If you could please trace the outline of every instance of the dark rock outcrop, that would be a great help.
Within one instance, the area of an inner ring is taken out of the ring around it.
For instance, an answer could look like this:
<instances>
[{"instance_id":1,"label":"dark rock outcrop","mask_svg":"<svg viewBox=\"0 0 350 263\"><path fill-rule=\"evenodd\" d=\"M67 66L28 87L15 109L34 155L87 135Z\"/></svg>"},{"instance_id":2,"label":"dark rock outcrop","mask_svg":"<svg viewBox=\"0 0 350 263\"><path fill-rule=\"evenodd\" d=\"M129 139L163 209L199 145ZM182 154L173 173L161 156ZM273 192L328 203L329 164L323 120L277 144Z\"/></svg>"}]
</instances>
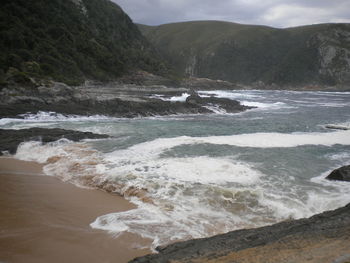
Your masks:
<instances>
[{"instance_id":1,"label":"dark rock outcrop","mask_svg":"<svg viewBox=\"0 0 350 263\"><path fill-rule=\"evenodd\" d=\"M95 134L90 132L84 132L68 130L60 129L56 128L56 129L30 128L31 129L14 130L10 130L0 129L0 156L6 151L11 154L15 153L19 144L25 141L40 141L44 143L52 142L64 138L68 139L72 141L79 141L83 139L97 139L108 138L108 135Z\"/></svg>"},{"instance_id":2,"label":"dark rock outcrop","mask_svg":"<svg viewBox=\"0 0 350 263\"><path fill-rule=\"evenodd\" d=\"M173 103L156 99L151 99L147 102L141 101L125 101L117 98L112 100L98 101L89 99L80 101L66 101L59 103L48 104L31 99L23 98L20 104L0 105L0 117L14 117L20 114L23 114L28 112L35 113L39 111L52 111L64 114L89 115L106 115L110 116L131 118L141 116L171 115L172 114L186 114L209 113L212 111L202 107L178 102Z\"/></svg>"},{"instance_id":3,"label":"dark rock outcrop","mask_svg":"<svg viewBox=\"0 0 350 263\"><path fill-rule=\"evenodd\" d=\"M241 105L239 101L229 99L225 98L218 98L213 96L209 97L200 97L197 93L193 92L192 92L190 96L186 98L186 103L190 105L197 106L207 107L214 106L218 107L224 110L229 113L233 113L242 111L253 108L254 107L250 107L242 105Z\"/></svg>"},{"instance_id":4,"label":"dark rock outcrop","mask_svg":"<svg viewBox=\"0 0 350 263\"><path fill-rule=\"evenodd\" d=\"M348 166L344 166L333 171L326 177L326 179L331 180L346 181L350 182L350 165L346 165Z\"/></svg>"},{"instance_id":5,"label":"dark rock outcrop","mask_svg":"<svg viewBox=\"0 0 350 263\"><path fill-rule=\"evenodd\" d=\"M247 229L235 231L212 237L175 243L166 247L158 247L159 254L153 254L138 258L129 262L138 263L188 262L306 262L302 259L289 260L308 245L311 252L316 254L304 255L312 262L333 262L333 260L350 253L349 239L350 229L350 203L346 206L332 211L328 211L311 217L306 219L287 221L269 226L253 229ZM253 253L255 249L259 248L258 252L262 254L265 249L270 249L266 256L273 258L280 247L288 249L287 258L279 261L269 260L265 257L259 259L259 254L255 255L252 261L249 260L233 258L238 252L246 250L245 257L249 253ZM334 253L332 261L325 261L318 258L322 252L322 246L331 249L330 251L325 251L327 255ZM340 244L338 248L333 248L328 245L332 242ZM313 250L316 247L321 247L321 249ZM300 248L297 244L303 244ZM312 261L314 255L316 261ZM290 251L294 248L294 253Z\"/></svg>"},{"instance_id":6,"label":"dark rock outcrop","mask_svg":"<svg viewBox=\"0 0 350 263\"><path fill-rule=\"evenodd\" d=\"M231 113L243 111L250 108L239 104L239 102L231 100L212 97L210 98L200 98L198 95L192 95L186 103L182 102L174 102L166 101L152 97L153 93L169 96L178 90L160 86L152 87L124 84L99 85L95 86L70 87L62 83L51 83L51 86L45 86L26 88L19 86L14 86L5 88L0 91L0 118L8 117L12 117L29 112L36 113L39 111L52 111L64 114L87 115L107 115L117 117L127 117L150 116L161 115L211 113L210 106L218 106ZM195 96L197 103L190 103L193 96ZM178 91L185 92L182 89Z\"/></svg>"},{"instance_id":7,"label":"dark rock outcrop","mask_svg":"<svg viewBox=\"0 0 350 263\"><path fill-rule=\"evenodd\" d=\"M329 125L324 126L329 129L345 130L350 130L350 126L340 125L329 124Z\"/></svg>"}]
</instances>

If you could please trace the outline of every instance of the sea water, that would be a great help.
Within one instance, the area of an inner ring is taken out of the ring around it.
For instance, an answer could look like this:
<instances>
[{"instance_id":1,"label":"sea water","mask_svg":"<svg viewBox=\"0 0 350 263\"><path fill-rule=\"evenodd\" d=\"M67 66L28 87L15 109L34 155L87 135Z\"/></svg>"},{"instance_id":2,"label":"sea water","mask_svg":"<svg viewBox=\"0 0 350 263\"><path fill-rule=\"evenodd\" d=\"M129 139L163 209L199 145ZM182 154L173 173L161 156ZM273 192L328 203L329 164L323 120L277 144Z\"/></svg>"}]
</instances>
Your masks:
<instances>
[{"instance_id":1,"label":"sea water","mask_svg":"<svg viewBox=\"0 0 350 263\"><path fill-rule=\"evenodd\" d=\"M15 157L25 160L34 160L45 164L44 170L47 175L55 176L81 187L96 188L123 195L138 207L133 210L102 215L91 223L91 227L119 234L131 232L153 240L152 248L181 240L205 237L237 229L257 227L291 219L300 218L343 206L350 202L349 183L329 181L324 178L334 169L349 163L350 155L350 131L326 129L327 124L350 126L350 92L304 92L282 91L236 91L200 91L201 96L213 96L238 100L244 105L258 107L238 114L228 114L213 104L213 114L197 115L181 115L128 119L113 118L104 116L69 116L46 112L23 115L24 119L0 119L0 128L17 129L37 127L70 129L112 135L109 139L87 141L76 143L63 139L57 142L44 145L38 142L26 142L20 145ZM170 98L155 94L158 98L171 101L184 101L189 94Z\"/></svg>"}]
</instances>

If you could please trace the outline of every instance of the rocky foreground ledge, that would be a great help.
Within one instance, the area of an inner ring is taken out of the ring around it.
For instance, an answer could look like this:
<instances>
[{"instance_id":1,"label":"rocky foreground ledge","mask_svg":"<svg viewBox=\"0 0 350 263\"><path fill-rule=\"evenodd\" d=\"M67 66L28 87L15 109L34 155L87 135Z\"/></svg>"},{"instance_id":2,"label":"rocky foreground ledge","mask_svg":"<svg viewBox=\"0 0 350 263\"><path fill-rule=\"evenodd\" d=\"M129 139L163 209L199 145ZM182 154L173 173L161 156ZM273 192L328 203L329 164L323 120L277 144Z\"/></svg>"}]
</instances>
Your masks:
<instances>
[{"instance_id":1,"label":"rocky foreground ledge","mask_svg":"<svg viewBox=\"0 0 350 263\"><path fill-rule=\"evenodd\" d=\"M0 129L0 157L5 152L12 154L16 153L17 148L20 143L27 141L40 141L44 143L52 142L64 138L68 139L72 141L79 141L83 139L99 139L108 138L108 135L95 134L90 132L84 132L68 130L61 129L57 128L53 129L35 128L28 129L16 130L4 129Z\"/></svg>"},{"instance_id":2,"label":"rocky foreground ledge","mask_svg":"<svg viewBox=\"0 0 350 263\"><path fill-rule=\"evenodd\" d=\"M303 262L318 263L350 263L350 203L347 206L331 211L316 215L306 219L287 221L270 226L253 229L241 230L231 232L213 237L176 243L165 247L158 248L159 254L152 254L129 261L133 263L144 263L183 262L190 263L216 262L226 263L230 262L239 263L299 263Z\"/></svg>"}]
</instances>

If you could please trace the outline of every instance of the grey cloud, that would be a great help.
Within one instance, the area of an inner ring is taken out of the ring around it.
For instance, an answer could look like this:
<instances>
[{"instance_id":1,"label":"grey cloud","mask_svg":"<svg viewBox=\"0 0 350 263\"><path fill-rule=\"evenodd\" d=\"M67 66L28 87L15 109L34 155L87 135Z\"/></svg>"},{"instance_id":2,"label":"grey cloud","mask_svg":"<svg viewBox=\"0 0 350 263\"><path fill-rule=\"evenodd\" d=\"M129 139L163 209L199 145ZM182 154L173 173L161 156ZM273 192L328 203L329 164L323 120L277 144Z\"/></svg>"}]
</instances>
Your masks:
<instances>
[{"instance_id":1,"label":"grey cloud","mask_svg":"<svg viewBox=\"0 0 350 263\"><path fill-rule=\"evenodd\" d=\"M157 25L166 23L197 20L221 20L249 24L258 24L267 25L275 27L283 27L296 26L306 24L337 22L350 22L350 1L348 0L280 0L212 0L113 0L125 10L135 22L150 25Z\"/></svg>"}]
</instances>

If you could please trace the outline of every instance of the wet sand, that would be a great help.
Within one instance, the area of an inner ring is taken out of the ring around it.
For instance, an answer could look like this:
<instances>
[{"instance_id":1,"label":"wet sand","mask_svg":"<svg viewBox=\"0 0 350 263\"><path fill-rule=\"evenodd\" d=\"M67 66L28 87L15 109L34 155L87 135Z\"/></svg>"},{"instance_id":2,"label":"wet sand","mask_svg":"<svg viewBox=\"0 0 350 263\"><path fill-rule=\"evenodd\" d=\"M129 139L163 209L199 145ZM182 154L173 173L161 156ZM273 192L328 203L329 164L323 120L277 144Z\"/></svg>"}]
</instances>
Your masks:
<instances>
[{"instance_id":1,"label":"wet sand","mask_svg":"<svg viewBox=\"0 0 350 263\"><path fill-rule=\"evenodd\" d=\"M55 178L43 175L42 166L36 163L19 161L11 158L0 157L0 164L0 252L0 262L104 262L124 263L136 257L150 253L145 247L151 242L131 234L124 234L116 238L106 232L92 229L89 224L95 220L98 216L114 212L132 209L133 205L121 197L94 190L82 189L70 184L62 182Z\"/></svg>"}]
</instances>

